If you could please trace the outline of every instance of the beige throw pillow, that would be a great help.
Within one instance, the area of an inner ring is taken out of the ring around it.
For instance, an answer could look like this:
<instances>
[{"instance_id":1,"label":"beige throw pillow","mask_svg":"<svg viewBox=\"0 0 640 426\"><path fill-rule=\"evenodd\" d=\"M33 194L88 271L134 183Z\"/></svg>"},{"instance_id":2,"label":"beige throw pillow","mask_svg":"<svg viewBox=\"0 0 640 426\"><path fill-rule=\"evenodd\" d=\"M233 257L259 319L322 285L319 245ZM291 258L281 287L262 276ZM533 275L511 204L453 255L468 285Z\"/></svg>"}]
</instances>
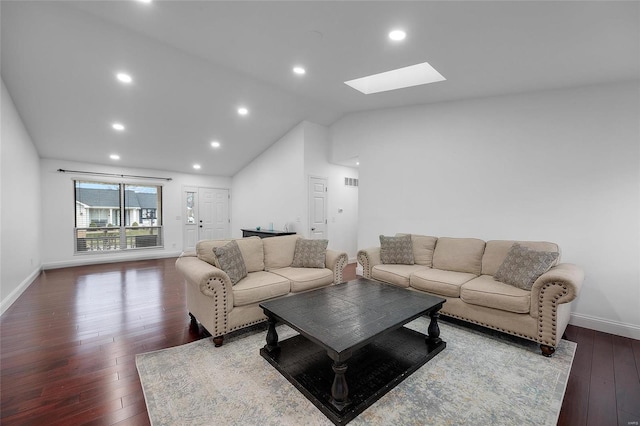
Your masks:
<instances>
[{"instance_id":1,"label":"beige throw pillow","mask_svg":"<svg viewBox=\"0 0 640 426\"><path fill-rule=\"evenodd\" d=\"M326 251L328 243L328 240L323 239L311 240L299 238L296 243L292 265L290 266L295 267L318 268L325 268L326 255Z\"/></svg>"},{"instance_id":2,"label":"beige throw pillow","mask_svg":"<svg viewBox=\"0 0 640 426\"><path fill-rule=\"evenodd\" d=\"M411 235L397 236L394 237L379 235L381 247L380 254L381 263L386 264L402 264L413 265L414 263L413 248L411 237Z\"/></svg>"},{"instance_id":3,"label":"beige throw pillow","mask_svg":"<svg viewBox=\"0 0 640 426\"><path fill-rule=\"evenodd\" d=\"M514 243L508 253L504 261L498 269L494 278L499 281L526 290L531 290L533 284L541 275L548 271L553 263L559 255L557 252L548 252L532 250L517 243Z\"/></svg>"},{"instance_id":4,"label":"beige throw pillow","mask_svg":"<svg viewBox=\"0 0 640 426\"><path fill-rule=\"evenodd\" d=\"M246 266L238 245L236 241L234 240L221 247L215 247L213 250L216 256L221 269L228 275L233 285L234 285L247 275Z\"/></svg>"}]
</instances>

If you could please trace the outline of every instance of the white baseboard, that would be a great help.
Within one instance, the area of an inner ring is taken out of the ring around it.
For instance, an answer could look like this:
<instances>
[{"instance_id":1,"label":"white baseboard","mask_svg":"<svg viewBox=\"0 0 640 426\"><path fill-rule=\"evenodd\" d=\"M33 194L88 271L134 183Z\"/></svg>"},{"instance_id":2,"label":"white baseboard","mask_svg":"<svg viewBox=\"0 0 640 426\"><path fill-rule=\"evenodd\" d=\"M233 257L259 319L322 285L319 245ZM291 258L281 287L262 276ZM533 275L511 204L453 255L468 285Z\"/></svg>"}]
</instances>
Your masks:
<instances>
[{"instance_id":1,"label":"white baseboard","mask_svg":"<svg viewBox=\"0 0 640 426\"><path fill-rule=\"evenodd\" d=\"M19 284L17 288L12 291L6 298L1 301L0 306L0 315L4 313L18 298L29 286L38 276L41 272L41 268L37 268L24 280Z\"/></svg>"},{"instance_id":2,"label":"white baseboard","mask_svg":"<svg viewBox=\"0 0 640 426\"><path fill-rule=\"evenodd\" d=\"M639 340L640 340L640 326L611 320L587 315L574 313L571 313L569 324L598 331Z\"/></svg>"},{"instance_id":3,"label":"white baseboard","mask_svg":"<svg viewBox=\"0 0 640 426\"><path fill-rule=\"evenodd\" d=\"M356 274L360 276L363 276L364 270L362 265L358 264L357 263L356 270Z\"/></svg>"},{"instance_id":4,"label":"white baseboard","mask_svg":"<svg viewBox=\"0 0 640 426\"><path fill-rule=\"evenodd\" d=\"M47 262L42 265L42 269L45 270L87 265L111 263L164 258L179 257L182 252L178 251L162 251L146 250L139 253L127 253L124 255L111 254L105 255L99 255L85 254L77 256L73 259L64 261L52 262Z\"/></svg>"}]
</instances>

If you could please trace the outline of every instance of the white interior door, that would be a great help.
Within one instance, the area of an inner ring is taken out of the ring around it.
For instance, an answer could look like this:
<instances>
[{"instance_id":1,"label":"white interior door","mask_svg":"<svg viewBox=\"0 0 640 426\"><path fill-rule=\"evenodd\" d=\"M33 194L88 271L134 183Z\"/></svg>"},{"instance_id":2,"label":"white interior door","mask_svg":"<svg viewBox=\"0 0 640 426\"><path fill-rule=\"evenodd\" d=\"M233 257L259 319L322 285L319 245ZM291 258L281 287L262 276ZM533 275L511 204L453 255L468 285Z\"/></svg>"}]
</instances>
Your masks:
<instances>
[{"instance_id":1,"label":"white interior door","mask_svg":"<svg viewBox=\"0 0 640 426\"><path fill-rule=\"evenodd\" d=\"M200 188L190 187L185 187L183 191L183 204L185 207L185 218L183 222L183 250L195 250L196 244L199 240L208 239L224 239L229 238L230 234L229 211L229 189Z\"/></svg>"},{"instance_id":2,"label":"white interior door","mask_svg":"<svg viewBox=\"0 0 640 426\"><path fill-rule=\"evenodd\" d=\"M227 189L199 188L199 239L223 239L229 237L229 194Z\"/></svg>"},{"instance_id":3,"label":"white interior door","mask_svg":"<svg viewBox=\"0 0 640 426\"><path fill-rule=\"evenodd\" d=\"M327 239L327 201L328 195L327 182L327 178L309 177L309 238L314 239Z\"/></svg>"}]
</instances>

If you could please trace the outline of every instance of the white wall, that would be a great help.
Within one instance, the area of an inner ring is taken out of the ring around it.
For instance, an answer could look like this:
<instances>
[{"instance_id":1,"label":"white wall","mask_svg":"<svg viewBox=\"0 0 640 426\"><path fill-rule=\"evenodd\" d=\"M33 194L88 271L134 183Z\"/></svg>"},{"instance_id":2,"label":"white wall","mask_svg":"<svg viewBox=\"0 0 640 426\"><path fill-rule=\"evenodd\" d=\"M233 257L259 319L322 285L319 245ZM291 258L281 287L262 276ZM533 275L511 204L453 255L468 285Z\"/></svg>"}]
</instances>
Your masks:
<instances>
[{"instance_id":1,"label":"white wall","mask_svg":"<svg viewBox=\"0 0 640 426\"><path fill-rule=\"evenodd\" d=\"M329 129L323 126L305 121L296 126L262 154L233 177L232 194L232 236L241 237L241 228L266 227L272 221L275 229L282 230L286 222L289 229L308 238L309 209L308 202L308 176L327 177L329 186L328 205L329 220L328 227L329 248L347 252L351 259L355 259L357 248L357 190L343 187L343 176L357 177L357 170L329 163L329 152L330 148ZM343 208L343 213L337 213L338 207Z\"/></svg>"},{"instance_id":2,"label":"white wall","mask_svg":"<svg viewBox=\"0 0 640 426\"><path fill-rule=\"evenodd\" d=\"M258 226L267 229L269 223L273 223L274 229L282 230L287 222L289 230L303 234L307 227L307 219L303 204L300 200L306 198L306 187L304 173L304 125L300 123L233 177L231 195L231 234L235 239L242 236L241 228L254 228Z\"/></svg>"},{"instance_id":3,"label":"white wall","mask_svg":"<svg viewBox=\"0 0 640 426\"><path fill-rule=\"evenodd\" d=\"M221 188L231 188L231 178L189 174L185 174L156 170L126 168L114 166L107 166L50 159L42 159L40 163L40 171L42 190L43 226L42 261L44 269L95 263L152 258L177 256L181 253L183 244L182 231L183 221L182 188L186 186ZM100 254L90 253L74 254L74 198L73 179L125 182L141 184L163 185L163 215L164 249L135 250ZM140 179L118 179L58 172L59 169L144 176L171 177L172 182Z\"/></svg>"},{"instance_id":4,"label":"white wall","mask_svg":"<svg viewBox=\"0 0 640 426\"><path fill-rule=\"evenodd\" d=\"M486 239L546 240L556 242L562 247L564 261L578 264L585 270L586 278L582 291L573 306L572 323L603 331L640 338L640 171L639 86L637 82L588 87L358 113L346 117L332 125L333 152L360 158L360 179L358 237L358 247L378 245L378 235L408 232L439 236L474 237Z\"/></svg>"},{"instance_id":5,"label":"white wall","mask_svg":"<svg viewBox=\"0 0 640 426\"><path fill-rule=\"evenodd\" d=\"M344 186L344 177L358 178L358 169L329 163L331 145L329 128L310 122L304 122L305 146L304 156L305 172L306 177L313 176L328 178L328 228L329 248L340 251L346 251L351 262L356 262L357 246L358 198L358 188ZM307 203L307 216L309 213Z\"/></svg>"},{"instance_id":6,"label":"white wall","mask_svg":"<svg viewBox=\"0 0 640 426\"><path fill-rule=\"evenodd\" d=\"M38 275L41 264L40 250L43 240L41 221L41 194L38 153L19 115L3 81L2 82L1 96L0 173L0 191L1 195L0 222L1 245L0 252L0 286L1 306L0 313L7 309Z\"/></svg>"}]
</instances>

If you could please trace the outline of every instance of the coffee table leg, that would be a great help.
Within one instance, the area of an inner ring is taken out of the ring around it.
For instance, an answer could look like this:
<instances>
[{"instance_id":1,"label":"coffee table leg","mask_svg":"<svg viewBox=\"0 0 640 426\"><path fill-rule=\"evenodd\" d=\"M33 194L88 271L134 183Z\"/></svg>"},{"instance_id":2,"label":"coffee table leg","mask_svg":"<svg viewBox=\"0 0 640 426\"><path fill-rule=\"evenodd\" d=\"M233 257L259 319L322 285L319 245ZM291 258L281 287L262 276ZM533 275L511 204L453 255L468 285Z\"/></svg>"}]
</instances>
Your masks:
<instances>
[{"instance_id":1,"label":"coffee table leg","mask_svg":"<svg viewBox=\"0 0 640 426\"><path fill-rule=\"evenodd\" d=\"M278 335L276 329L276 320L273 316L268 316L268 329L266 337L266 342L265 349L270 353L271 353L280 348L278 344Z\"/></svg>"},{"instance_id":2,"label":"coffee table leg","mask_svg":"<svg viewBox=\"0 0 640 426\"><path fill-rule=\"evenodd\" d=\"M428 346L433 347L439 345L443 340L439 337L440 331L437 321L440 315L439 310L435 310L428 313L431 319L430 324L428 328L428 336L426 339Z\"/></svg>"},{"instance_id":3,"label":"coffee table leg","mask_svg":"<svg viewBox=\"0 0 640 426\"><path fill-rule=\"evenodd\" d=\"M345 375L347 368L347 364L343 362L333 362L332 368L335 374L333 383L331 389L331 403L340 411L344 409L344 407L348 405L348 387Z\"/></svg>"}]
</instances>

